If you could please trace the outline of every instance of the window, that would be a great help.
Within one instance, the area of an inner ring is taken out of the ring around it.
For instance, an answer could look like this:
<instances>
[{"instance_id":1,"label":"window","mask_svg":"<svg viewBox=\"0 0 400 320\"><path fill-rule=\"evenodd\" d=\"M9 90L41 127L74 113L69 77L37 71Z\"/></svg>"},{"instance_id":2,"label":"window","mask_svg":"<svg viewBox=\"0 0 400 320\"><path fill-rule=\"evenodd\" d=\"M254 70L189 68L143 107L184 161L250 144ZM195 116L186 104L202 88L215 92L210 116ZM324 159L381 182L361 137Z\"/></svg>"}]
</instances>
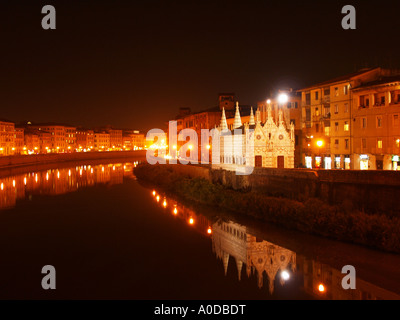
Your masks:
<instances>
[{"instance_id":1,"label":"window","mask_svg":"<svg viewBox=\"0 0 400 320\"><path fill-rule=\"evenodd\" d=\"M381 128L382 126L382 116L377 116L376 121L377 128Z\"/></svg>"},{"instance_id":2,"label":"window","mask_svg":"<svg viewBox=\"0 0 400 320\"><path fill-rule=\"evenodd\" d=\"M339 147L339 140L337 139L335 139L335 149L338 149Z\"/></svg>"},{"instance_id":3,"label":"window","mask_svg":"<svg viewBox=\"0 0 400 320\"><path fill-rule=\"evenodd\" d=\"M349 149L349 139L345 139L345 149Z\"/></svg>"},{"instance_id":4,"label":"window","mask_svg":"<svg viewBox=\"0 0 400 320\"><path fill-rule=\"evenodd\" d=\"M367 142L365 138L362 138L362 148L364 151L367 147Z\"/></svg>"},{"instance_id":5,"label":"window","mask_svg":"<svg viewBox=\"0 0 400 320\"><path fill-rule=\"evenodd\" d=\"M306 121L310 121L311 119L311 112L310 108L307 108L306 111Z\"/></svg>"},{"instance_id":6,"label":"window","mask_svg":"<svg viewBox=\"0 0 400 320\"><path fill-rule=\"evenodd\" d=\"M394 116L393 114L393 125L394 127L398 127L399 125L399 115L395 114Z\"/></svg>"},{"instance_id":7,"label":"window","mask_svg":"<svg viewBox=\"0 0 400 320\"><path fill-rule=\"evenodd\" d=\"M348 93L348 85L345 85L344 88L344 95L347 95Z\"/></svg>"},{"instance_id":8,"label":"window","mask_svg":"<svg viewBox=\"0 0 400 320\"><path fill-rule=\"evenodd\" d=\"M338 132L339 130L339 123L337 122L335 122L335 132Z\"/></svg>"},{"instance_id":9,"label":"window","mask_svg":"<svg viewBox=\"0 0 400 320\"><path fill-rule=\"evenodd\" d=\"M335 87L334 89L336 98L338 95L339 97L339 91L338 87Z\"/></svg>"},{"instance_id":10,"label":"window","mask_svg":"<svg viewBox=\"0 0 400 320\"><path fill-rule=\"evenodd\" d=\"M324 94L325 96L329 96L330 94L330 88L325 88L324 90Z\"/></svg>"},{"instance_id":11,"label":"window","mask_svg":"<svg viewBox=\"0 0 400 320\"><path fill-rule=\"evenodd\" d=\"M361 127L363 128L367 128L367 117L366 119L365 117L361 119Z\"/></svg>"},{"instance_id":12,"label":"window","mask_svg":"<svg viewBox=\"0 0 400 320\"><path fill-rule=\"evenodd\" d=\"M330 136L330 127L324 127L325 134L326 136Z\"/></svg>"},{"instance_id":13,"label":"window","mask_svg":"<svg viewBox=\"0 0 400 320\"><path fill-rule=\"evenodd\" d=\"M315 124L315 129L318 134L319 131L319 124Z\"/></svg>"},{"instance_id":14,"label":"window","mask_svg":"<svg viewBox=\"0 0 400 320\"><path fill-rule=\"evenodd\" d=\"M318 116L320 115L318 106L316 109L315 107L315 115Z\"/></svg>"},{"instance_id":15,"label":"window","mask_svg":"<svg viewBox=\"0 0 400 320\"><path fill-rule=\"evenodd\" d=\"M338 104L335 104L334 107L334 113L337 114L339 113L339 108Z\"/></svg>"},{"instance_id":16,"label":"window","mask_svg":"<svg viewBox=\"0 0 400 320\"><path fill-rule=\"evenodd\" d=\"M385 105L385 98L383 95L380 100L381 100L380 103L381 105Z\"/></svg>"},{"instance_id":17,"label":"window","mask_svg":"<svg viewBox=\"0 0 400 320\"><path fill-rule=\"evenodd\" d=\"M290 119L290 123L294 123L292 124L295 125L295 119Z\"/></svg>"},{"instance_id":18,"label":"window","mask_svg":"<svg viewBox=\"0 0 400 320\"><path fill-rule=\"evenodd\" d=\"M396 148L399 148L400 146L400 138L395 138L395 144Z\"/></svg>"},{"instance_id":19,"label":"window","mask_svg":"<svg viewBox=\"0 0 400 320\"><path fill-rule=\"evenodd\" d=\"M306 101L306 105L310 105L311 104L310 101L310 93L306 93L305 96Z\"/></svg>"},{"instance_id":20,"label":"window","mask_svg":"<svg viewBox=\"0 0 400 320\"><path fill-rule=\"evenodd\" d=\"M319 96L319 92L317 90L315 93L315 100L318 100Z\"/></svg>"},{"instance_id":21,"label":"window","mask_svg":"<svg viewBox=\"0 0 400 320\"><path fill-rule=\"evenodd\" d=\"M378 149L382 149L382 145L383 145L382 139L378 139L377 142L377 147Z\"/></svg>"},{"instance_id":22,"label":"window","mask_svg":"<svg viewBox=\"0 0 400 320\"><path fill-rule=\"evenodd\" d=\"M369 106L369 98L365 99L365 104L368 108Z\"/></svg>"},{"instance_id":23,"label":"window","mask_svg":"<svg viewBox=\"0 0 400 320\"><path fill-rule=\"evenodd\" d=\"M344 122L344 128L343 126L344 131L349 131L349 122L347 121Z\"/></svg>"},{"instance_id":24,"label":"window","mask_svg":"<svg viewBox=\"0 0 400 320\"><path fill-rule=\"evenodd\" d=\"M347 113L349 112L349 105L350 104L346 103L344 105L344 112Z\"/></svg>"}]
</instances>

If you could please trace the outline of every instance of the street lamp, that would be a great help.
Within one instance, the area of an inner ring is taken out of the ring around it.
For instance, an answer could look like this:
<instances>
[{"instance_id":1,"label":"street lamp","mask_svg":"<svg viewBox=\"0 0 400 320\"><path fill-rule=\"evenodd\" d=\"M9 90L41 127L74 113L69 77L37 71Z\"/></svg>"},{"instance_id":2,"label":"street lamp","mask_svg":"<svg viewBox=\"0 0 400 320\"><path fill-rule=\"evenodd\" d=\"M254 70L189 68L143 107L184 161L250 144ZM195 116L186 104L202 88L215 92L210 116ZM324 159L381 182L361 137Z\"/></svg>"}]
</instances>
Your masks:
<instances>
[{"instance_id":1,"label":"street lamp","mask_svg":"<svg viewBox=\"0 0 400 320\"><path fill-rule=\"evenodd\" d=\"M288 102L288 95L284 93L280 93L282 94L279 94L278 99L279 104L283 105L284 104Z\"/></svg>"}]
</instances>

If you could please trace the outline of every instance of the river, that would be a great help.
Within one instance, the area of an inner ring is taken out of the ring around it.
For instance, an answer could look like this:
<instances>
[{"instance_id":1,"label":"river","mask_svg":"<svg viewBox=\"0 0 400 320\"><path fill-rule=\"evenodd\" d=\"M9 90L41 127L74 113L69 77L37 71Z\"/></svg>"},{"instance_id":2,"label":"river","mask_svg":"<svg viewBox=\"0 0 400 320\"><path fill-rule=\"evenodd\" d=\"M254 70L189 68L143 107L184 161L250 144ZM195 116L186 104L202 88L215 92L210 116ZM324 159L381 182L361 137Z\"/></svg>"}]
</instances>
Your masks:
<instances>
[{"instance_id":1,"label":"river","mask_svg":"<svg viewBox=\"0 0 400 320\"><path fill-rule=\"evenodd\" d=\"M133 173L137 161L123 160L108 162L65 163L46 167L20 169L0 176L0 299L159 299L163 300L186 299L242 299L246 300L281 299L400 299L400 255L380 252L360 246L338 242L275 227L259 221L191 203L183 203L137 181ZM44 290L41 285L44 265L52 265L56 271L56 290ZM344 265L353 265L356 271L356 289L343 289L341 284L344 276L341 272Z\"/></svg>"}]
</instances>

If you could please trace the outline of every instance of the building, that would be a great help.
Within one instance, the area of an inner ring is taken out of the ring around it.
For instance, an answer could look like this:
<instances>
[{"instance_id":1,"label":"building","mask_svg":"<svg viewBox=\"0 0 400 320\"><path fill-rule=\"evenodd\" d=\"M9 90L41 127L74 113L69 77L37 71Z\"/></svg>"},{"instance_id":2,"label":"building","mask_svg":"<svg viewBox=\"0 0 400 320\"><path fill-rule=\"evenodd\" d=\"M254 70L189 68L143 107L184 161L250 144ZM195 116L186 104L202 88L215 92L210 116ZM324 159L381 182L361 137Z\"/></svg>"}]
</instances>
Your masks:
<instances>
[{"instance_id":1,"label":"building","mask_svg":"<svg viewBox=\"0 0 400 320\"><path fill-rule=\"evenodd\" d=\"M13 155L15 152L15 124L12 122L2 119L0 119L0 156L4 156Z\"/></svg>"},{"instance_id":2,"label":"building","mask_svg":"<svg viewBox=\"0 0 400 320\"><path fill-rule=\"evenodd\" d=\"M234 121L231 131L228 127L224 108L222 111L221 123L218 128L221 135L219 149L219 159L214 146L212 147L214 150L212 157L213 163L213 167L217 167L221 166L227 169L234 169L244 165L257 167L280 168L294 168L294 123L287 125L283 118L283 113L281 109L278 112L278 120L276 123L273 119L271 105L268 105L267 110L266 121L262 123L259 109L257 111L255 120L252 107L250 113L249 121L243 124L239 109L239 105L237 102Z\"/></svg>"},{"instance_id":3,"label":"building","mask_svg":"<svg viewBox=\"0 0 400 320\"><path fill-rule=\"evenodd\" d=\"M107 151L110 149L111 145L111 143L110 134L104 131L100 131L102 132L95 132L94 135L94 149L97 151Z\"/></svg>"},{"instance_id":4,"label":"building","mask_svg":"<svg viewBox=\"0 0 400 320\"><path fill-rule=\"evenodd\" d=\"M124 130L123 135L123 150L141 150L145 148L145 135L141 133L137 130Z\"/></svg>"},{"instance_id":5,"label":"building","mask_svg":"<svg viewBox=\"0 0 400 320\"><path fill-rule=\"evenodd\" d=\"M50 152L62 153L76 150L74 149L75 144L75 138L74 129L76 132L76 128L59 124L49 123L43 124L32 124L27 127L47 132L51 134L51 145Z\"/></svg>"},{"instance_id":6,"label":"building","mask_svg":"<svg viewBox=\"0 0 400 320\"><path fill-rule=\"evenodd\" d=\"M24 140L24 128L19 127L15 127L14 143L15 147L15 154L17 155L24 154L25 150L26 150Z\"/></svg>"},{"instance_id":7,"label":"building","mask_svg":"<svg viewBox=\"0 0 400 320\"><path fill-rule=\"evenodd\" d=\"M383 77L375 81L365 83L352 90L353 94L353 106L352 110L353 126L353 157L354 169L369 170L367 169L400 170L400 119L400 75L389 77Z\"/></svg>"},{"instance_id":8,"label":"building","mask_svg":"<svg viewBox=\"0 0 400 320\"><path fill-rule=\"evenodd\" d=\"M204 129L210 130L216 127L220 124L221 111L224 109L227 114L233 116L235 110L234 105L234 93L220 93L218 96L218 105L201 111L195 112L191 112L191 108L180 108L180 113L176 116L175 121L177 121L177 131L178 135L183 129L191 129L195 131L197 135L198 139L198 150L201 150L201 130ZM180 141L178 139L176 148L179 150L181 146L187 142L185 141ZM202 153L198 152L199 160L201 159L201 154Z\"/></svg>"},{"instance_id":9,"label":"building","mask_svg":"<svg viewBox=\"0 0 400 320\"><path fill-rule=\"evenodd\" d=\"M67 152L75 152L76 150L76 127L64 126L65 136L66 153Z\"/></svg>"},{"instance_id":10,"label":"building","mask_svg":"<svg viewBox=\"0 0 400 320\"><path fill-rule=\"evenodd\" d=\"M266 122L268 111L268 105L270 105L272 117L277 124L279 115L279 110L282 110L283 114L283 118L286 124L294 124L295 145L294 164L295 168L302 167L302 123L301 100L301 96L298 92L291 90L280 91L275 95L267 99L257 103L257 108L260 112L261 122ZM279 103L279 97L284 100Z\"/></svg>"},{"instance_id":11,"label":"building","mask_svg":"<svg viewBox=\"0 0 400 320\"><path fill-rule=\"evenodd\" d=\"M122 150L123 148L123 134L122 130L118 129L114 129L114 128L109 127L105 130L110 136L110 148L113 150Z\"/></svg>"},{"instance_id":12,"label":"building","mask_svg":"<svg viewBox=\"0 0 400 320\"><path fill-rule=\"evenodd\" d=\"M353 148L352 132L354 123L352 115L353 103L353 91L365 83L376 80L383 76L389 76L393 71L380 68L370 68L313 85L300 90L301 96L302 120L302 157L303 165L309 168L342 169L353 169L354 165L352 160Z\"/></svg>"},{"instance_id":13,"label":"building","mask_svg":"<svg viewBox=\"0 0 400 320\"><path fill-rule=\"evenodd\" d=\"M94 148L94 131L92 130L81 128L77 128L76 135L76 147L77 151L89 151Z\"/></svg>"}]
</instances>

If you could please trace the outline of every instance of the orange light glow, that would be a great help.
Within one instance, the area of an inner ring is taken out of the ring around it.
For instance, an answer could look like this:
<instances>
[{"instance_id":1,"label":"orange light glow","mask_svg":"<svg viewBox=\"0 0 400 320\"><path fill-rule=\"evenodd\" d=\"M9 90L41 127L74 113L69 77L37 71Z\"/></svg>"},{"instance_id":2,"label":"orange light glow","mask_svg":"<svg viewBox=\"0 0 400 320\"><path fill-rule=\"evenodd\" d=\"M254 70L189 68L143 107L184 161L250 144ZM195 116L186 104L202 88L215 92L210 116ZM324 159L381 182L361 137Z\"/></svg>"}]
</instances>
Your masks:
<instances>
[{"instance_id":1,"label":"orange light glow","mask_svg":"<svg viewBox=\"0 0 400 320\"><path fill-rule=\"evenodd\" d=\"M322 293L325 292L325 288L323 284L319 284L318 289L318 291Z\"/></svg>"},{"instance_id":2,"label":"orange light glow","mask_svg":"<svg viewBox=\"0 0 400 320\"><path fill-rule=\"evenodd\" d=\"M4 185L5 184L1 183L0 188L2 191L4 189Z\"/></svg>"},{"instance_id":3,"label":"orange light glow","mask_svg":"<svg viewBox=\"0 0 400 320\"><path fill-rule=\"evenodd\" d=\"M212 233L212 230L210 226L207 230L207 233L210 234Z\"/></svg>"},{"instance_id":4,"label":"orange light glow","mask_svg":"<svg viewBox=\"0 0 400 320\"><path fill-rule=\"evenodd\" d=\"M189 224L193 225L194 223L194 219L192 218L189 219Z\"/></svg>"},{"instance_id":5,"label":"orange light glow","mask_svg":"<svg viewBox=\"0 0 400 320\"><path fill-rule=\"evenodd\" d=\"M167 203L165 199L164 199L163 203L163 207L166 208L167 207Z\"/></svg>"},{"instance_id":6,"label":"orange light glow","mask_svg":"<svg viewBox=\"0 0 400 320\"><path fill-rule=\"evenodd\" d=\"M160 198L158 194L156 198L156 199L158 203Z\"/></svg>"},{"instance_id":7,"label":"orange light glow","mask_svg":"<svg viewBox=\"0 0 400 320\"><path fill-rule=\"evenodd\" d=\"M178 212L177 208L175 207L173 211L174 214L176 215Z\"/></svg>"},{"instance_id":8,"label":"orange light glow","mask_svg":"<svg viewBox=\"0 0 400 320\"><path fill-rule=\"evenodd\" d=\"M154 197L156 195L156 191L154 189L152 193Z\"/></svg>"},{"instance_id":9,"label":"orange light glow","mask_svg":"<svg viewBox=\"0 0 400 320\"><path fill-rule=\"evenodd\" d=\"M14 179L12 183L13 185L14 188L16 185L16 181Z\"/></svg>"}]
</instances>

